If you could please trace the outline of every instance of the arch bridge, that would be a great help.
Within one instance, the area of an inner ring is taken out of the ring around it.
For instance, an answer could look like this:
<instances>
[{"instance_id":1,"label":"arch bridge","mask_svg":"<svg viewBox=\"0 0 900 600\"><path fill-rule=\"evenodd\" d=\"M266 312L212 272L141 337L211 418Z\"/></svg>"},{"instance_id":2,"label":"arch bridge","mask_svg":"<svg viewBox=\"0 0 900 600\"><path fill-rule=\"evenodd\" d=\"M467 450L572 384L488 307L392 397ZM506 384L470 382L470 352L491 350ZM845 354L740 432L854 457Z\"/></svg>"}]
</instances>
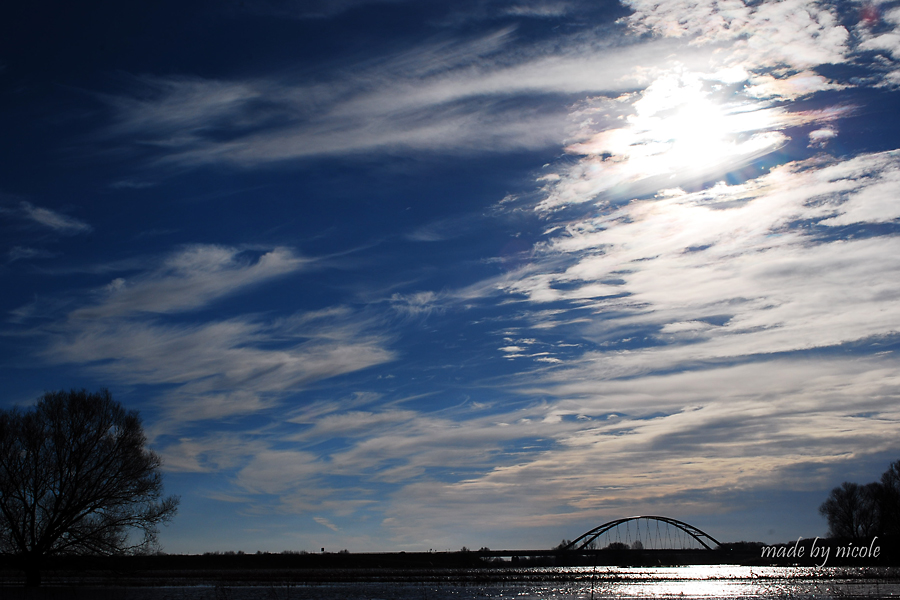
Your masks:
<instances>
[{"instance_id":1,"label":"arch bridge","mask_svg":"<svg viewBox=\"0 0 900 600\"><path fill-rule=\"evenodd\" d=\"M681 548L690 547L685 545L695 542L707 550L711 550L721 545L719 541L700 529L685 522L665 516L641 515L609 521L586 532L561 549L567 551L579 551L595 549L606 534L607 547L615 543L629 547L654 548L666 548L675 549L676 544L681 544Z\"/></svg>"}]
</instances>

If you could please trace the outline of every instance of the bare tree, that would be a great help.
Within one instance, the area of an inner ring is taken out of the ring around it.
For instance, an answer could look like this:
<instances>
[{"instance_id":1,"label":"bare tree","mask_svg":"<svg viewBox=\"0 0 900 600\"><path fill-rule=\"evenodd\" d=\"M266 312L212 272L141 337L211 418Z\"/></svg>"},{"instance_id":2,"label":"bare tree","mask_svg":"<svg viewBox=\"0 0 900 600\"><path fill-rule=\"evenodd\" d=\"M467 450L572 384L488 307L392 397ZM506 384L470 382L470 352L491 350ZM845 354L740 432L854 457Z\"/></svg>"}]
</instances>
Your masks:
<instances>
[{"instance_id":1,"label":"bare tree","mask_svg":"<svg viewBox=\"0 0 900 600\"><path fill-rule=\"evenodd\" d=\"M879 511L880 483L861 485L851 482L845 482L839 487L834 488L824 503L819 507L819 511L827 520L829 527L828 536L833 537L856 538L872 536L877 532L880 520Z\"/></svg>"},{"instance_id":2,"label":"bare tree","mask_svg":"<svg viewBox=\"0 0 900 600\"><path fill-rule=\"evenodd\" d=\"M880 529L882 534L893 535L900 535L900 460L892 462L886 473L882 473L881 482L880 512L881 524Z\"/></svg>"},{"instance_id":3,"label":"bare tree","mask_svg":"<svg viewBox=\"0 0 900 600\"><path fill-rule=\"evenodd\" d=\"M863 485L847 482L832 490L825 502L819 508L820 513L827 519L829 527L829 537L869 537L877 535L900 535L900 461L894 461L882 476L880 481Z\"/></svg>"},{"instance_id":4,"label":"bare tree","mask_svg":"<svg viewBox=\"0 0 900 600\"><path fill-rule=\"evenodd\" d=\"M882 506L883 490L882 485L878 482L873 482L860 486L860 507L857 528L858 537L866 538L874 536L879 534L882 520L882 516L881 512Z\"/></svg>"},{"instance_id":5,"label":"bare tree","mask_svg":"<svg viewBox=\"0 0 900 600\"><path fill-rule=\"evenodd\" d=\"M26 574L26 586L39 586L41 570L46 556L65 554L107 554L145 551L155 547L159 524L170 520L177 510L178 497L162 497L161 461L156 454L144 448L146 440L137 411L126 411L105 389L97 393L78 391L46 393L30 410L13 409L0 412L0 552L15 555Z\"/></svg>"}]
</instances>

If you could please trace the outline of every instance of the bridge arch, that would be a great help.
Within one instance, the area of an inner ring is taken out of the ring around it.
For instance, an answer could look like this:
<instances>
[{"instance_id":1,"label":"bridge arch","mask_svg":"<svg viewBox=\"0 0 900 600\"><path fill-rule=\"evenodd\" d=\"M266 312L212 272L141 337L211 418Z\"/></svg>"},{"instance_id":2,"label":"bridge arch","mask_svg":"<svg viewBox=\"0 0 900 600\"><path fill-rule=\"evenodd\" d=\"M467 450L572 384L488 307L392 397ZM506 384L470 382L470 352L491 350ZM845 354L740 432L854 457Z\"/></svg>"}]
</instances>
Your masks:
<instances>
[{"instance_id":1,"label":"bridge arch","mask_svg":"<svg viewBox=\"0 0 900 600\"><path fill-rule=\"evenodd\" d=\"M640 515L609 521L586 532L565 546L563 550L572 550L577 551L584 550L601 535L619 526L633 521L639 524L641 520L653 521L673 526L690 536L706 549L710 550L722 545L719 541L700 529L685 522L665 516Z\"/></svg>"}]
</instances>

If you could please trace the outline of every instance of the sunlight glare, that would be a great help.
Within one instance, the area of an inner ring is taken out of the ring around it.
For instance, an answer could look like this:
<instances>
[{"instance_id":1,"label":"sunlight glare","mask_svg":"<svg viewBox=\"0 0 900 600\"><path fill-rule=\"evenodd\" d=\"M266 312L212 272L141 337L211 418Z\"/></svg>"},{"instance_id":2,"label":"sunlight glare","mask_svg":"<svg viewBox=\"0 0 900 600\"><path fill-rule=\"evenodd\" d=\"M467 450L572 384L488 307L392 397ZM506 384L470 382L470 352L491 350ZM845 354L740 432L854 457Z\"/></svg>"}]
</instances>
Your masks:
<instances>
[{"instance_id":1,"label":"sunlight glare","mask_svg":"<svg viewBox=\"0 0 900 600\"><path fill-rule=\"evenodd\" d=\"M626 118L627 127L602 131L583 143L570 145L569 151L580 154L603 156L608 168L618 171L624 180L634 181L659 175L692 176L733 169L750 160L779 148L789 139L778 130L782 125L783 112L760 101L733 97L728 104L714 97L716 92L703 77L695 73L679 73L662 76L652 83L633 104L634 113Z\"/></svg>"}]
</instances>

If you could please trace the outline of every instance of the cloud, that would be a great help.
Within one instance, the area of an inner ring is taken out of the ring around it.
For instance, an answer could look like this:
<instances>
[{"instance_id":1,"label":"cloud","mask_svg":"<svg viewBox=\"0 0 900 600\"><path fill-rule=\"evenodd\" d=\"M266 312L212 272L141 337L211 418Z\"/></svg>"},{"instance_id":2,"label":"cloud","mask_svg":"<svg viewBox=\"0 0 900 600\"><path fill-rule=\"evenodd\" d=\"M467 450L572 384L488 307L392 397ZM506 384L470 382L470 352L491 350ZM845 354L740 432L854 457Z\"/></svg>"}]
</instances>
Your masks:
<instances>
[{"instance_id":1,"label":"cloud","mask_svg":"<svg viewBox=\"0 0 900 600\"><path fill-rule=\"evenodd\" d=\"M837 136L837 132L832 128L825 127L827 128L817 129L809 133L809 138L810 142L808 147L817 147L821 148L826 146L828 142Z\"/></svg>"},{"instance_id":2,"label":"cloud","mask_svg":"<svg viewBox=\"0 0 900 600\"><path fill-rule=\"evenodd\" d=\"M896 223L900 217L890 199L900 165L897 151L790 161L767 172L747 167L785 144L796 127L816 145L838 137L836 122L854 110L847 105L800 112L790 104L822 92L848 89L810 70L819 64L846 62L855 51L847 32L827 6L793 2L743 4L630 2L637 12L626 20L639 33L682 39L694 46L715 45L720 52L707 69L650 69L643 91L585 101L572 114L586 123L567 149L570 158L541 172L543 197L534 206L548 224L527 265L460 291L467 299L494 297L498 289L524 308L508 320L537 346L558 338L582 340L581 348L554 356L557 366L517 373L516 393L543 401L519 412L491 415L492 422L466 419L469 447L493 450L493 467L450 480L422 475L394 492L385 525L402 541L452 535L454 510L464 505L482 530L551 526L662 509L686 514L740 511L740 496L761 490L820 489L849 462L896 451L898 373L892 351L900 326ZM524 356L532 347L505 335L499 349L512 357ZM528 427L537 422L543 443L512 456L499 449L528 447ZM712 186L702 184L718 172L741 175ZM709 121L711 135L696 145ZM507 434L521 442L504 447ZM697 105L703 117L688 116ZM683 115L686 135L677 130Z\"/></svg>"},{"instance_id":3,"label":"cloud","mask_svg":"<svg viewBox=\"0 0 900 600\"><path fill-rule=\"evenodd\" d=\"M894 306L900 290L896 285L900 264L890 258L897 255L897 238L890 235L862 235L854 239L834 238L829 229L850 224L878 224L896 218L889 200L899 164L897 153L888 152L826 163L819 159L785 165L742 185L719 185L704 191L630 203L586 220L573 222L542 244L534 265L494 285L533 304L572 301L571 311L587 309L604 318L581 327L582 335L596 344L617 345L634 336L653 339L656 343L635 352L597 351L592 357L595 378L630 377L722 360L835 346L900 333L900 313ZM794 229L797 222L818 224L810 229ZM534 316L535 326L543 324L543 316Z\"/></svg>"},{"instance_id":4,"label":"cloud","mask_svg":"<svg viewBox=\"0 0 900 600\"><path fill-rule=\"evenodd\" d=\"M410 317L424 317L441 308L439 295L429 291L425 291L405 295L396 293L391 296L390 303L392 308L400 314Z\"/></svg>"},{"instance_id":5,"label":"cloud","mask_svg":"<svg viewBox=\"0 0 900 600\"><path fill-rule=\"evenodd\" d=\"M865 193L893 177L897 156L886 153L828 162L817 160L791 164L743 184L631 203L596 227L561 229L536 257L574 256L576 268L553 272L580 282L605 278L608 270L618 271L622 296L586 306L602 316L578 325L585 346L550 370L520 371L490 392L499 400L493 407L465 406L439 412L395 406L376 396L304 407L287 421L300 429L266 438L266 447L242 459L233 494L259 511L345 515L355 523L378 514L394 544L424 548L455 539L459 512L464 509L487 542L507 530L575 527L632 512L723 513L742 510L741 501L765 490L816 490L826 487L847 462L896 451L900 378L892 352L874 353L897 329L895 256L899 255L893 238L873 235L851 240L833 239L823 222L879 195ZM544 329L534 328L532 337L512 337L500 350L521 353L540 347ZM657 343L625 350L600 344L650 330ZM789 224L814 218L821 226L812 233L791 232ZM823 356L809 352L817 348L833 350ZM596 232L608 237L578 239ZM532 316L524 310L522 327Z\"/></svg>"},{"instance_id":6,"label":"cloud","mask_svg":"<svg viewBox=\"0 0 900 600\"><path fill-rule=\"evenodd\" d=\"M208 245L193 245L169 255L157 268L140 274L132 279L116 278L98 293L99 301L92 305L72 312L71 319L89 319L122 316L138 313L151 313L160 314L180 312L204 306L217 299L237 293L246 288L307 268L313 261L295 255L291 249L276 248L262 252L253 252L231 247Z\"/></svg>"},{"instance_id":7,"label":"cloud","mask_svg":"<svg viewBox=\"0 0 900 600\"><path fill-rule=\"evenodd\" d=\"M120 180L109 184L108 188L115 190L139 190L153 187L158 184L152 182L131 180L130 178L125 180Z\"/></svg>"},{"instance_id":8,"label":"cloud","mask_svg":"<svg viewBox=\"0 0 900 600\"><path fill-rule=\"evenodd\" d=\"M826 486L829 474L850 458L894 450L900 377L891 355L856 359L783 357L737 365L719 365L628 380L605 379L602 384L588 366L570 365L566 376L552 381L541 376L517 377L516 394L548 399L516 408L501 402L496 409L462 407L437 414L381 407L360 411L335 402L291 421L309 427L284 437L268 436L265 448L242 460L235 493L252 505L278 512L347 514L354 522L380 513L384 532L398 545L426 548L438 539L453 540L460 510L465 510L478 530L489 540L511 528L522 531L569 526L631 512L721 513L743 509L735 500L759 490L809 490ZM355 481L351 489L337 481Z\"/></svg>"},{"instance_id":9,"label":"cloud","mask_svg":"<svg viewBox=\"0 0 900 600\"><path fill-rule=\"evenodd\" d=\"M853 2L848 5L836 2L809 3L802 0L786 0L778 2L733 2L723 3L714 1L657 3L644 0L630 0L624 3L635 11L623 20L635 32L656 37L683 39L692 46L717 48L721 65L740 66L765 77L762 71L774 68L782 71L780 77L801 77L803 73L796 73L819 65L836 64L852 64L866 71L865 76L855 78L855 84L866 83L882 86L896 86L900 78L900 35L897 28L900 23L900 12L894 6L883 10L871 3ZM796 80L804 86L815 82Z\"/></svg>"},{"instance_id":10,"label":"cloud","mask_svg":"<svg viewBox=\"0 0 900 600\"><path fill-rule=\"evenodd\" d=\"M383 525L398 543L429 543L428 539L451 539L460 507L472 514L479 531L558 526L634 512L722 513L741 509L739 498L764 490L820 490L850 461L897 452L894 433L900 416L895 407L900 381L892 350L900 330L898 241L892 229L878 227L900 218L890 200L900 166L900 153L893 151L839 159L822 156L788 163L739 183L718 185L690 193L676 187L642 199L592 205L584 216L552 223L527 265L445 297L493 297L500 288L527 308L507 318L530 337L504 337L500 350L513 358L529 355L550 336L569 338L575 322L584 345L571 354L539 357L559 361L556 368L518 372L511 391L541 401L520 409L436 418L422 413L343 415L334 422L373 420L374 428L346 427L356 441L329 456L341 474L362 473L397 486L385 508ZM442 467L455 475L439 478Z\"/></svg>"},{"instance_id":11,"label":"cloud","mask_svg":"<svg viewBox=\"0 0 900 600\"><path fill-rule=\"evenodd\" d=\"M857 49L860 54L874 53L878 56L876 64L881 78L877 85L885 87L895 87L900 84L900 28L900 10L895 6L882 11L878 6L871 5L861 8L861 18L854 28L854 33L858 41Z\"/></svg>"},{"instance_id":12,"label":"cloud","mask_svg":"<svg viewBox=\"0 0 900 600\"><path fill-rule=\"evenodd\" d=\"M853 163L851 168L863 168L873 177L866 185L857 187L849 194L836 215L821 222L823 225L836 226L864 223L888 223L900 218L900 213L893 192L900 183L900 169L897 161L898 153L894 152L876 156L866 156Z\"/></svg>"},{"instance_id":13,"label":"cloud","mask_svg":"<svg viewBox=\"0 0 900 600\"><path fill-rule=\"evenodd\" d=\"M358 322L288 333L276 323L263 323L245 318L233 319L186 326L153 322L113 319L103 322L75 320L53 331L43 357L52 363L78 364L113 381L132 384L177 386L164 394L164 404L172 426L189 421L221 418L229 415L254 413L269 408L287 392L296 390L314 381L370 367L393 359L393 353L383 347L385 340L376 336L361 334Z\"/></svg>"},{"instance_id":14,"label":"cloud","mask_svg":"<svg viewBox=\"0 0 900 600\"><path fill-rule=\"evenodd\" d=\"M759 98L775 98L795 100L818 92L847 89L847 86L831 82L826 78L811 71L805 71L786 77L776 78L766 74L753 76L749 79L750 87L745 91L749 96Z\"/></svg>"},{"instance_id":15,"label":"cloud","mask_svg":"<svg viewBox=\"0 0 900 600\"><path fill-rule=\"evenodd\" d=\"M368 151L429 151L475 153L544 148L558 145L569 129L568 112L559 98L576 94L621 91L633 85L632 68L638 64L658 64L673 46L668 40L636 46L581 47L574 42L561 48L524 48L514 43L514 29L504 29L469 41L436 42L405 52L349 65L320 80L298 80L283 76L229 81L182 77L141 77L136 80L137 91L133 95L102 96L116 117L108 135L126 144L139 139L142 148L153 148L162 162L190 165L224 162L251 167L314 156L351 154Z\"/></svg>"},{"instance_id":16,"label":"cloud","mask_svg":"<svg viewBox=\"0 0 900 600\"><path fill-rule=\"evenodd\" d=\"M803 0L752 3L736 2L719 3L715 0L659 2L644 0L626 0L626 4L635 12L624 20L638 33L651 33L662 37L689 38L692 45L729 44L724 62L729 65L738 64L750 68L785 66L800 70L823 64L844 62L847 54L849 33L840 23L835 11L826 4L811 4Z\"/></svg>"},{"instance_id":17,"label":"cloud","mask_svg":"<svg viewBox=\"0 0 900 600\"><path fill-rule=\"evenodd\" d=\"M362 477L367 490L389 494L383 525L399 544L451 538L462 507L480 531L556 526L636 512L722 513L742 508L734 500L765 490L826 488L834 472L866 457L896 452L898 373L892 351L900 332L898 243L892 227L900 216L889 202L900 161L896 152L792 160L781 155L761 169L757 161L785 147L794 133L820 141L838 137L837 122L854 110L848 104L800 111L793 102L848 88L810 70L820 64L849 61L853 42L830 8L789 1L735 6L727 15L717 3L691 3L686 20L670 21L669 7L655 3L628 20L638 30L720 50L704 69L659 63L643 72L644 89L580 102L571 114L580 125L555 173L542 172L543 195L534 209L548 224L525 265L460 290L443 292L444 305L477 299L515 303L521 310L507 313L495 347L508 357L552 361L504 380L496 408L428 414L423 411L336 411L290 439L306 444L347 433L327 454L327 471L342 477ZM551 353L552 339L578 339L576 348ZM765 43L796 44L796 55ZM519 394L529 405L514 404L506 394Z\"/></svg>"},{"instance_id":18,"label":"cloud","mask_svg":"<svg viewBox=\"0 0 900 600\"><path fill-rule=\"evenodd\" d=\"M267 450L256 454L246 467L241 470L238 476L240 485L251 493L259 493L272 494L279 493L298 485L308 484L310 477L319 473L321 468L317 466L318 457L314 453L292 450L277 451L273 450Z\"/></svg>"},{"instance_id":19,"label":"cloud","mask_svg":"<svg viewBox=\"0 0 900 600\"><path fill-rule=\"evenodd\" d=\"M75 218L44 208L36 206L28 202L21 202L20 209L22 216L41 225L52 229L58 233L66 235L72 235L91 232L93 228L86 223Z\"/></svg>"},{"instance_id":20,"label":"cloud","mask_svg":"<svg viewBox=\"0 0 900 600\"><path fill-rule=\"evenodd\" d=\"M340 531L338 527L332 523L327 519L323 517L313 517L313 520L321 525L328 528L335 532Z\"/></svg>"},{"instance_id":21,"label":"cloud","mask_svg":"<svg viewBox=\"0 0 900 600\"><path fill-rule=\"evenodd\" d=\"M470 39L438 39L401 52L332 65L330 72L298 76L275 73L247 79L220 80L181 76L144 76L135 78L132 93L100 96L112 110L114 121L107 134L118 143L139 146L156 165L196 166L223 162L253 168L317 156L352 155L371 151L464 153L504 152L550 148L572 139L571 152L607 141L615 132L606 130L604 139L587 142L583 123L573 123L567 105L586 94L613 96L651 82L642 97L631 98L638 109L670 79L662 76L680 69L683 86L693 77L737 86L746 82L745 101L710 113L734 140L748 130L757 133L730 146L718 139L718 149L702 143L710 154L726 148L725 158L739 155L749 159L781 147L787 139L778 132L789 124L800 125L803 119L771 104L776 100L790 100L846 86L811 70L816 66L851 62L865 45L885 44L861 30L852 37L831 6L792 0L756 3L679 2L661 3L636 0L626 3L634 12L621 23L645 38L628 37L623 30L604 30L605 40L577 34L552 43L523 43L512 26ZM655 157L655 174L683 166L671 163L678 147L661 157L657 151L666 139L647 139L638 125L624 129L633 152L646 143ZM562 14L570 4L552 3L513 3L502 10L535 14ZM619 164L593 165L610 181L629 181L633 174ZM682 108L709 103L696 97ZM651 119L654 110L642 111Z\"/></svg>"},{"instance_id":22,"label":"cloud","mask_svg":"<svg viewBox=\"0 0 900 600\"><path fill-rule=\"evenodd\" d=\"M37 206L30 202L20 200L14 196L0 194L0 216L9 217L4 221L8 224L4 229L4 241L8 244L4 250L7 258L6 263L8 265L21 261L50 258L59 255L59 251L52 251L42 247L42 242L58 242L61 236L71 236L90 233L94 229L89 224L76 218L50 209Z\"/></svg>"},{"instance_id":23,"label":"cloud","mask_svg":"<svg viewBox=\"0 0 900 600\"><path fill-rule=\"evenodd\" d=\"M272 408L286 393L300 389L314 381L370 367L394 359L394 354L385 348L386 336L377 333L373 319L341 307L266 320L256 316L239 315L226 319L194 319L189 323L173 317L208 306L217 300L303 270L309 262L285 248L246 252L235 248L195 245L176 251L127 280L119 277L75 308L65 304L65 316L42 315L23 310L21 319L33 320L41 315L44 322L35 332L47 342L41 356L50 363L79 365L109 381L164 387L159 404L167 415L160 426L176 429L189 421L220 419L229 415L258 413Z\"/></svg>"},{"instance_id":24,"label":"cloud","mask_svg":"<svg viewBox=\"0 0 900 600\"><path fill-rule=\"evenodd\" d=\"M8 264L20 260L48 258L55 256L54 253L44 250L20 246L15 246L8 251Z\"/></svg>"},{"instance_id":25,"label":"cloud","mask_svg":"<svg viewBox=\"0 0 900 600\"><path fill-rule=\"evenodd\" d=\"M559 1L557 2L518 2L502 10L507 14L514 16L522 16L544 18L559 18L572 12L576 3L570 2Z\"/></svg>"},{"instance_id":26,"label":"cloud","mask_svg":"<svg viewBox=\"0 0 900 600\"><path fill-rule=\"evenodd\" d=\"M438 14L433 18L442 23L451 22L455 24L475 20L492 20L503 17L518 17L543 19L556 18L598 9L595 3L573 0L477 0L469 2L460 2L453 5L433 7ZM239 11L276 17L300 19L328 19L337 17L348 11L369 5L401 4L407 0L289 0L285 1L265 0L254 0L250 2L241 2ZM450 14L443 15L444 10Z\"/></svg>"},{"instance_id":27,"label":"cloud","mask_svg":"<svg viewBox=\"0 0 900 600\"><path fill-rule=\"evenodd\" d=\"M704 71L675 66L647 70L644 90L584 101L573 108L573 119L584 124L567 147L567 164L542 175L543 195L534 208L548 223L526 264L458 291L442 291L445 308L455 300L494 299L517 303L522 310L508 314L497 348L508 357L557 362L517 373L503 392L531 400L526 408L501 401L492 410L433 415L418 411L334 411L291 439L307 444L346 431L346 438L328 453L328 471L343 477L363 474L368 490L390 490L383 525L398 542L428 544L430 539L451 539L462 506L480 531L555 526L640 512L722 513L741 509L740 499L765 490L822 490L849 463L896 452L898 373L893 354L900 326L896 222L900 217L891 198L900 164L897 151L833 158L822 155L760 170L755 161L783 147L796 130L814 145L838 138L838 122L854 110L849 104L800 111L791 104L818 94L849 89L809 69L822 63L847 61L854 43L829 9L786 2L735 7L730 32L706 31L702 15L718 17L718 5L693 4L695 18L666 23L666 6L656 5L644 31L726 48ZM762 43L761 32L772 39L796 40L801 50L792 58L778 48L747 56ZM552 338L580 341L573 349L548 352ZM717 135L692 146L705 119ZM700 184L718 172L741 175L712 186ZM684 135L672 123L684 111Z\"/></svg>"},{"instance_id":28,"label":"cloud","mask_svg":"<svg viewBox=\"0 0 900 600\"><path fill-rule=\"evenodd\" d=\"M213 432L206 431L201 435L180 437L162 447L160 452L166 471L195 473L214 472L225 472L239 467L247 463L255 454L267 451L267 446L259 440L245 434L221 431Z\"/></svg>"},{"instance_id":29,"label":"cloud","mask_svg":"<svg viewBox=\"0 0 900 600\"><path fill-rule=\"evenodd\" d=\"M880 51L883 50L894 59L900 59L900 34L897 33L896 26L900 24L900 11L896 8L885 13L882 18L896 29L881 33L870 33L866 31L865 39L860 42L859 47L862 50Z\"/></svg>"},{"instance_id":30,"label":"cloud","mask_svg":"<svg viewBox=\"0 0 900 600\"><path fill-rule=\"evenodd\" d=\"M581 140L567 146L567 154L584 157L552 174L543 174L545 197L538 205L538 210L547 211L567 205L646 194L665 186L670 188L738 170L747 164L783 147L790 139L782 130L812 123L829 123L849 113L850 107L835 107L819 111L792 112L754 96L761 94L757 86L737 93L721 79L731 74L706 74L675 69L661 74L641 92L586 103L577 111L592 124L581 133ZM774 83L770 82L767 94L775 95ZM796 92L781 91L786 96Z\"/></svg>"},{"instance_id":31,"label":"cloud","mask_svg":"<svg viewBox=\"0 0 900 600\"><path fill-rule=\"evenodd\" d=\"M404 236L407 240L418 242L435 242L444 241L469 235L483 226L483 215L470 215L441 219L421 226Z\"/></svg>"}]
</instances>

